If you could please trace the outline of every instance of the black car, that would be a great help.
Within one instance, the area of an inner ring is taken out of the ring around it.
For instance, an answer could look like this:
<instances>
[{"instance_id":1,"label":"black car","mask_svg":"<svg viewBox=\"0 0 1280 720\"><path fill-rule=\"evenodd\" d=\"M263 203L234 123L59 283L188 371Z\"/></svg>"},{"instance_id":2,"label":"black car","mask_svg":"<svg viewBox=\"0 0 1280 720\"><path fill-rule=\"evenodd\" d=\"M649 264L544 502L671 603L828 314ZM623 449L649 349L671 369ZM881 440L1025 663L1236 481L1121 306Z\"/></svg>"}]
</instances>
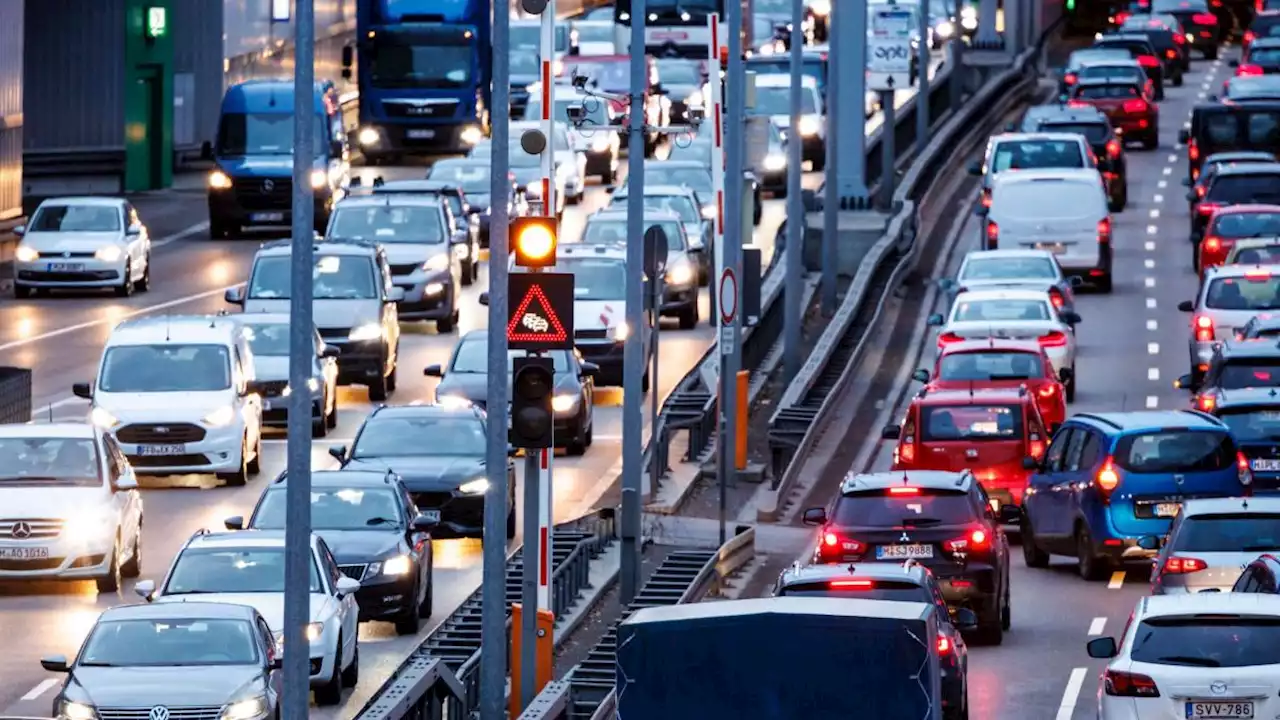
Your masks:
<instances>
[{"instance_id":1,"label":"black car","mask_svg":"<svg viewBox=\"0 0 1280 720\"><path fill-rule=\"evenodd\" d=\"M1197 381L1189 375L1183 375L1175 383L1177 387L1196 391L1199 395L1201 409L1208 411L1216 408L1218 394L1227 391L1238 391L1253 388L1280 388L1280 345L1274 342L1246 340L1242 341L1229 340L1215 344L1212 357L1202 379Z\"/></svg>"},{"instance_id":2,"label":"black car","mask_svg":"<svg viewBox=\"0 0 1280 720\"><path fill-rule=\"evenodd\" d=\"M1120 28L1120 33L1145 35L1152 44L1162 62L1165 74L1176 88L1183 85L1184 73L1190 68L1189 51L1186 46L1185 34L1176 18L1170 15L1133 15Z\"/></svg>"},{"instance_id":3,"label":"black car","mask_svg":"<svg viewBox=\"0 0 1280 720\"><path fill-rule=\"evenodd\" d=\"M1109 208L1111 212L1122 212L1127 204L1127 164L1123 143L1105 114L1093 107L1075 107L1063 105L1049 105L1030 108L1023 120L1022 132L1073 133L1084 136L1097 158L1099 170L1103 175L1108 190Z\"/></svg>"},{"instance_id":4,"label":"black car","mask_svg":"<svg viewBox=\"0 0 1280 720\"><path fill-rule=\"evenodd\" d=\"M935 607L939 621L937 649L942 678L942 707L944 720L961 720L968 717L967 679L968 661L967 647L961 632L976 628L978 617L969 609L950 610L942 596L941 586L928 568L911 559L901 564L873 563L846 566L833 564L817 565L795 565L781 573L773 591L774 597L822 597L924 603Z\"/></svg>"},{"instance_id":5,"label":"black car","mask_svg":"<svg viewBox=\"0 0 1280 720\"><path fill-rule=\"evenodd\" d=\"M464 211L469 215L475 217L478 225L479 247L489 248L489 222L492 203L491 164L489 160L475 160L467 158L452 158L436 162L428 172L426 181L401 181L385 184L384 188L393 185L406 191L415 187L424 190L433 182L442 191L448 187L458 187L464 194L466 206ZM511 216L527 214L527 207L523 195L517 191L516 184L513 180L508 200L508 211Z\"/></svg>"},{"instance_id":6,"label":"black car","mask_svg":"<svg viewBox=\"0 0 1280 720\"><path fill-rule=\"evenodd\" d=\"M1226 32L1229 28L1223 24L1211 8L1207 0L1152 0L1151 13L1171 15L1178 19L1188 36L1188 40L1192 48L1201 52L1206 59L1213 60L1218 59L1220 43L1226 39Z\"/></svg>"},{"instance_id":7,"label":"black car","mask_svg":"<svg viewBox=\"0 0 1280 720\"><path fill-rule=\"evenodd\" d=\"M388 472L313 471L310 480L312 530L324 540L343 574L362 583L356 595L361 621L378 620L394 622L397 634L412 635L420 631L421 619L431 616L433 599L433 558L431 534L437 523L432 518L419 513L402 481L394 474ZM282 472L262 494L247 523L248 529L281 530L285 528L288 475ZM246 528L243 516L225 519L227 530Z\"/></svg>"},{"instance_id":8,"label":"black car","mask_svg":"<svg viewBox=\"0 0 1280 720\"><path fill-rule=\"evenodd\" d=\"M1273 10L1259 12L1251 22L1243 38L1243 46L1246 50L1252 43L1260 39L1274 37L1280 37L1280 12Z\"/></svg>"},{"instance_id":9,"label":"black car","mask_svg":"<svg viewBox=\"0 0 1280 720\"><path fill-rule=\"evenodd\" d=\"M552 404L555 415L553 436L557 447L565 448L570 455L582 455L593 442L593 397L598 366L582 360L577 351L558 350L545 353L554 361L555 397ZM489 380L488 369L488 334L486 330L475 330L465 335L456 346L447 366L431 365L424 369L425 376L441 378L435 389L437 403L453 406L471 405L485 410ZM510 350L508 366L514 357L523 357L526 353L520 350ZM498 417L507 417L505 412Z\"/></svg>"},{"instance_id":10,"label":"black car","mask_svg":"<svg viewBox=\"0 0 1280 720\"><path fill-rule=\"evenodd\" d=\"M1280 392L1275 386L1221 391L1214 395L1214 406L1211 412L1229 427L1239 450L1249 462L1253 478L1252 486L1253 491L1272 492L1280 489Z\"/></svg>"},{"instance_id":11,"label":"black car","mask_svg":"<svg viewBox=\"0 0 1280 720\"><path fill-rule=\"evenodd\" d=\"M1230 60L1229 66L1236 69L1236 76L1251 76L1280 74L1280 37L1270 37L1257 39L1247 48L1243 51L1241 60Z\"/></svg>"},{"instance_id":12,"label":"black car","mask_svg":"<svg viewBox=\"0 0 1280 720\"><path fill-rule=\"evenodd\" d=\"M1268 553L1259 556L1245 567L1240 577L1230 592L1276 594L1280 593L1280 559L1274 554Z\"/></svg>"},{"instance_id":13,"label":"black car","mask_svg":"<svg viewBox=\"0 0 1280 720\"><path fill-rule=\"evenodd\" d=\"M670 121L674 124L683 124L689 121L688 108L693 107L704 107L709 104L703 96L703 88L707 79L705 60L678 58L658 58L655 62L660 86L670 101Z\"/></svg>"},{"instance_id":14,"label":"black car","mask_svg":"<svg viewBox=\"0 0 1280 720\"><path fill-rule=\"evenodd\" d=\"M971 472L897 471L848 476L839 494L828 507L806 509L803 522L821 527L815 563L855 563L914 559L929 568L938 579L948 607L971 609L979 618L975 634L993 644L999 644L1011 622L1009 545L1001 525L1017 522L1018 506L1004 505L997 516L984 489Z\"/></svg>"},{"instance_id":15,"label":"black car","mask_svg":"<svg viewBox=\"0 0 1280 720\"><path fill-rule=\"evenodd\" d=\"M1207 190L1209 182L1217 172L1223 168L1239 164L1262 163L1274 163L1278 161L1273 154L1259 151L1241 151L1216 153L1204 158L1200 174L1194 182L1184 177L1183 185L1190 188L1192 192L1188 193L1189 211L1194 212L1195 206L1204 195ZM1195 199L1190 199L1193 194Z\"/></svg>"},{"instance_id":16,"label":"black car","mask_svg":"<svg viewBox=\"0 0 1280 720\"><path fill-rule=\"evenodd\" d=\"M366 418L350 446L335 446L329 451L344 471L395 473L406 487L412 500L423 516L437 523L433 534L437 537L483 537L485 498L491 495L490 473L486 472L486 416L478 407L445 407L429 405L377 407ZM508 501L507 538L515 534L515 470L509 461L506 473Z\"/></svg>"},{"instance_id":17,"label":"black car","mask_svg":"<svg viewBox=\"0 0 1280 720\"><path fill-rule=\"evenodd\" d=\"M1258 100L1241 103L1233 102L1200 103L1193 109L1190 128L1179 130L1179 142L1187 145L1188 177L1197 180L1203 160L1213 154L1230 151L1259 151L1273 153L1280 152L1280 100L1269 101Z\"/></svg>"},{"instance_id":18,"label":"black car","mask_svg":"<svg viewBox=\"0 0 1280 720\"><path fill-rule=\"evenodd\" d=\"M1125 33L1107 35L1095 41L1093 48L1125 50L1130 53L1130 57L1137 61L1153 84L1156 101L1162 101L1164 97L1164 87L1166 76L1164 65L1157 50L1150 39L1145 34Z\"/></svg>"},{"instance_id":19,"label":"black car","mask_svg":"<svg viewBox=\"0 0 1280 720\"><path fill-rule=\"evenodd\" d=\"M1273 205L1280 204L1280 163L1246 163L1223 166L1209 179L1203 196L1199 196L1194 190L1187 195L1188 201L1192 203L1195 211L1191 215L1191 237L1194 242L1199 242L1210 217L1219 208L1232 205L1249 204L1260 204Z\"/></svg>"}]
</instances>

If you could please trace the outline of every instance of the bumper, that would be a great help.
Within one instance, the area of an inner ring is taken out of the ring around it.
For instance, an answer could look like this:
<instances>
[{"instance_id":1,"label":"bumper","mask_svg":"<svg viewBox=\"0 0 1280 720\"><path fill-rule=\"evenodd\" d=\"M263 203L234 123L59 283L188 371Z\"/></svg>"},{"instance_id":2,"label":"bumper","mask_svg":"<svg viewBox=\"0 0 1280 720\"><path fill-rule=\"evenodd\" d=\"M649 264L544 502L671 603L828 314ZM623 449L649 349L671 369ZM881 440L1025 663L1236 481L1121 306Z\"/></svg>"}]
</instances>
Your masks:
<instances>
[{"instance_id":1,"label":"bumper","mask_svg":"<svg viewBox=\"0 0 1280 720\"><path fill-rule=\"evenodd\" d=\"M1190 344L1190 351L1192 369L1203 373L1207 368L1213 356L1213 347L1217 341L1209 342L1200 342L1192 341Z\"/></svg>"},{"instance_id":2,"label":"bumper","mask_svg":"<svg viewBox=\"0 0 1280 720\"><path fill-rule=\"evenodd\" d=\"M206 433L204 438L195 442L167 445L119 443L130 463L142 475L206 474L238 471L242 464L243 439L245 432L243 425L235 424L227 427L215 428L205 427Z\"/></svg>"},{"instance_id":3,"label":"bumper","mask_svg":"<svg viewBox=\"0 0 1280 720\"><path fill-rule=\"evenodd\" d=\"M72 527L69 523L59 537L44 539L32 539L23 541L7 540L0 543L0 553L10 553L19 549L26 557L22 559L8 558L0 559L0 579L71 580L105 577L110 571L110 556L112 549L112 533L105 531L101 533L101 537L78 537L67 533Z\"/></svg>"},{"instance_id":4,"label":"bumper","mask_svg":"<svg viewBox=\"0 0 1280 720\"><path fill-rule=\"evenodd\" d=\"M263 425L267 427L280 428L287 427L291 398L284 396L263 397L263 412L262 417ZM311 416L313 421L323 418L323 397L320 391L312 393L311 408Z\"/></svg>"},{"instance_id":5,"label":"bumper","mask_svg":"<svg viewBox=\"0 0 1280 720\"><path fill-rule=\"evenodd\" d=\"M585 171L588 176L606 176L616 172L618 164L617 157L609 150L599 152L590 151L586 153L586 162Z\"/></svg>"},{"instance_id":6,"label":"bumper","mask_svg":"<svg viewBox=\"0 0 1280 720\"><path fill-rule=\"evenodd\" d=\"M366 158L376 158L407 154L466 153L473 148L474 144L463 139L464 132L472 128L479 128L478 122L472 119L444 124L439 124L411 126L386 122L376 122L363 125L361 129L372 128L379 133L379 142L368 145L361 145L361 150Z\"/></svg>"},{"instance_id":7,"label":"bumper","mask_svg":"<svg viewBox=\"0 0 1280 720\"><path fill-rule=\"evenodd\" d=\"M1158 136L1159 121L1157 117L1137 117L1112 115L1110 119L1114 126L1122 130L1125 139Z\"/></svg>"},{"instance_id":8,"label":"bumper","mask_svg":"<svg viewBox=\"0 0 1280 720\"><path fill-rule=\"evenodd\" d=\"M1081 277L1087 281L1110 275L1112 270L1112 251L1109 246L1104 249L1100 249L1096 256L1084 255L1074 255L1058 256L1058 261L1065 275L1069 277Z\"/></svg>"},{"instance_id":9,"label":"bumper","mask_svg":"<svg viewBox=\"0 0 1280 720\"><path fill-rule=\"evenodd\" d=\"M661 309L661 315L675 315L698 302L698 289L696 283L686 287L665 289Z\"/></svg>"},{"instance_id":10,"label":"bumper","mask_svg":"<svg viewBox=\"0 0 1280 720\"><path fill-rule=\"evenodd\" d=\"M404 291L405 298L397 303L398 316L402 320L432 320L449 319L453 316L455 291L452 275L447 272L416 274L393 278L394 285Z\"/></svg>"},{"instance_id":11,"label":"bumper","mask_svg":"<svg viewBox=\"0 0 1280 720\"><path fill-rule=\"evenodd\" d=\"M759 173L760 183L762 189L769 192L781 192L787 190L787 170L785 169L774 172L763 171Z\"/></svg>"},{"instance_id":12,"label":"bumper","mask_svg":"<svg viewBox=\"0 0 1280 720\"><path fill-rule=\"evenodd\" d=\"M1218 48L1220 41L1216 28L1211 28L1197 26L1187 34L1192 36L1190 44L1193 49L1200 50L1210 50Z\"/></svg>"},{"instance_id":13,"label":"bumper","mask_svg":"<svg viewBox=\"0 0 1280 720\"><path fill-rule=\"evenodd\" d=\"M339 385L363 384L384 374L386 352L380 339L379 340L356 342L338 342L334 340L326 340L327 343L339 348L340 352L338 359L338 381Z\"/></svg>"},{"instance_id":14,"label":"bumper","mask_svg":"<svg viewBox=\"0 0 1280 720\"><path fill-rule=\"evenodd\" d=\"M356 594L360 621L381 620L400 615L410 611L415 600L414 595L413 574L399 577L381 577L364 580L360 589Z\"/></svg>"},{"instance_id":15,"label":"bumper","mask_svg":"<svg viewBox=\"0 0 1280 720\"><path fill-rule=\"evenodd\" d=\"M481 537L483 533L483 520L485 500L485 495L464 495L457 491L425 490L415 490L411 482L408 489L419 510L425 512L434 510L440 512L440 522L431 533L434 539L456 537ZM362 613L364 607L361 603Z\"/></svg>"},{"instance_id":16,"label":"bumper","mask_svg":"<svg viewBox=\"0 0 1280 720\"><path fill-rule=\"evenodd\" d=\"M997 595L997 571L993 566L976 563L970 563L964 566L958 565L951 567L931 567L937 578L945 600L950 608L969 608L983 620L999 614L999 599Z\"/></svg>"},{"instance_id":17,"label":"bumper","mask_svg":"<svg viewBox=\"0 0 1280 720\"><path fill-rule=\"evenodd\" d=\"M1094 541L1094 552L1098 556L1110 559L1113 563L1120 563L1151 560L1158 556L1159 550L1146 550L1138 546L1139 535L1125 536L1111 535ZM1167 533L1168 519L1161 519L1166 529L1162 531L1154 531L1150 534L1162 536Z\"/></svg>"},{"instance_id":18,"label":"bumper","mask_svg":"<svg viewBox=\"0 0 1280 720\"><path fill-rule=\"evenodd\" d=\"M235 190L228 190L208 193L208 206L210 222L219 224L243 227L273 227L290 225L292 221L292 208L288 203L265 202L248 205L241 202ZM325 191L317 191L314 202L314 215L317 227L325 225L334 201L333 195Z\"/></svg>"},{"instance_id":19,"label":"bumper","mask_svg":"<svg viewBox=\"0 0 1280 720\"><path fill-rule=\"evenodd\" d=\"M124 258L110 263L92 258L74 258L66 260L59 258L51 258L28 262L14 261L14 282L27 287L60 288L85 288L112 287L120 284L124 276Z\"/></svg>"},{"instance_id":20,"label":"bumper","mask_svg":"<svg viewBox=\"0 0 1280 720\"><path fill-rule=\"evenodd\" d=\"M584 360L600 366L602 378L621 383L623 375L624 342L600 341L598 342L575 342L577 350L582 354Z\"/></svg>"}]
</instances>

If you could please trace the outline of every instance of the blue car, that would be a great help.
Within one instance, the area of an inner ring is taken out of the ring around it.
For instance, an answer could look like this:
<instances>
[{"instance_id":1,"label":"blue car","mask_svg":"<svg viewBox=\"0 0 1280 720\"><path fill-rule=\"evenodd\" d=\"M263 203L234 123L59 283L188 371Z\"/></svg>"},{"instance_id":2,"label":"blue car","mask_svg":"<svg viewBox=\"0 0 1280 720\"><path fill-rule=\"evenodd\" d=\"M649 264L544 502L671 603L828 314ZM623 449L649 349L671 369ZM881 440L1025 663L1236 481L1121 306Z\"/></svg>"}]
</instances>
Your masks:
<instances>
[{"instance_id":1,"label":"blue car","mask_svg":"<svg viewBox=\"0 0 1280 720\"><path fill-rule=\"evenodd\" d=\"M1078 414L1068 419L1054 435L1042 462L1034 469L1024 496L1023 514L1020 522L1024 560L1029 567L1047 567L1051 553L1077 557L1081 577L1090 580L1100 579L1124 561L1150 559L1158 549L1139 545L1142 536L1165 536L1184 499L1241 496L1252 484L1252 473L1226 423L1198 409L1123 413Z\"/></svg>"}]
</instances>

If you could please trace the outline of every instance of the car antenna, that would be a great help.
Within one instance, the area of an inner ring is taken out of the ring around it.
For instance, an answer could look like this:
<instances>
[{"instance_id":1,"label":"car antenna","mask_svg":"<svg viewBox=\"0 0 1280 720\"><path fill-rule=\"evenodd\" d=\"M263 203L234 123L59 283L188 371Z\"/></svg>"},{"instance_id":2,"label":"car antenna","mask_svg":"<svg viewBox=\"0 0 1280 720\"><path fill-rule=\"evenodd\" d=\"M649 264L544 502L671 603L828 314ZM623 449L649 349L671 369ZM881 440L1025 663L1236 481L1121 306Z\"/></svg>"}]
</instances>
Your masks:
<instances>
[{"instance_id":1,"label":"car antenna","mask_svg":"<svg viewBox=\"0 0 1280 720\"><path fill-rule=\"evenodd\" d=\"M171 341L170 333L171 329L171 316L167 311L165 316L166 322L166 328L165 341L167 342Z\"/></svg>"},{"instance_id":2,"label":"car antenna","mask_svg":"<svg viewBox=\"0 0 1280 720\"><path fill-rule=\"evenodd\" d=\"M1243 498L1242 501L1242 508L1246 510L1249 508L1248 503L1248 498Z\"/></svg>"}]
</instances>

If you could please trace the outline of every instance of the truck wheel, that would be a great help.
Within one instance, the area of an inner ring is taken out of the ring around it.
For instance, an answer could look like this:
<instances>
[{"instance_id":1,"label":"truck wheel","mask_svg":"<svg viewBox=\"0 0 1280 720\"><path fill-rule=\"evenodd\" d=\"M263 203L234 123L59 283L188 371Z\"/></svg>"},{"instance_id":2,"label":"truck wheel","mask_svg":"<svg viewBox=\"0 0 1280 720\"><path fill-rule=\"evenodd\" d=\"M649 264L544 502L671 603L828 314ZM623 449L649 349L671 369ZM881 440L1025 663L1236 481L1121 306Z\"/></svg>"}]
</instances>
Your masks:
<instances>
[{"instance_id":1,"label":"truck wheel","mask_svg":"<svg viewBox=\"0 0 1280 720\"><path fill-rule=\"evenodd\" d=\"M387 378L381 375L372 381L368 386L370 402L383 402L387 400L388 396Z\"/></svg>"}]
</instances>

